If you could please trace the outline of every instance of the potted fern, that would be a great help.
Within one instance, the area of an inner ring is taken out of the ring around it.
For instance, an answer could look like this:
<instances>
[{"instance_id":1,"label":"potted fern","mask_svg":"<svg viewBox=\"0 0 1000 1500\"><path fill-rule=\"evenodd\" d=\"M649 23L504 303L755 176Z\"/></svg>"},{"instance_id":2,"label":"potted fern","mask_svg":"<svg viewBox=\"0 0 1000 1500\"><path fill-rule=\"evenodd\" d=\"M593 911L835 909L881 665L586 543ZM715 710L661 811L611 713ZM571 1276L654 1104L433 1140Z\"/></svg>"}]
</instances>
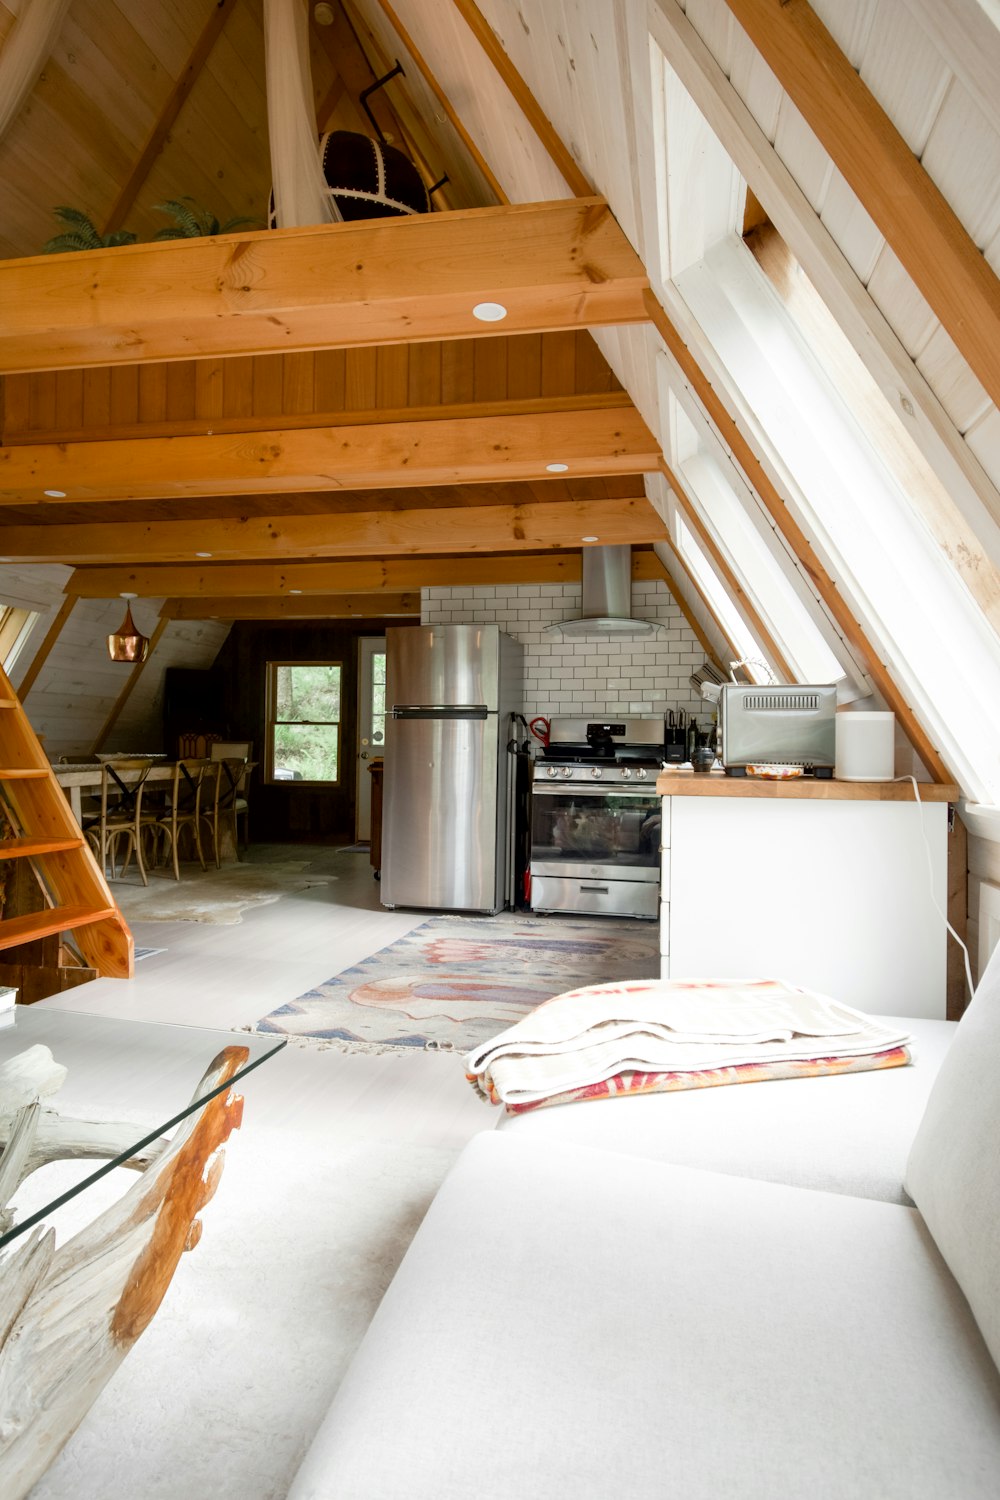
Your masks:
<instances>
[{"instance_id":1,"label":"potted fern","mask_svg":"<svg viewBox=\"0 0 1000 1500\"><path fill-rule=\"evenodd\" d=\"M53 213L68 227L64 232L50 239L42 248L43 253L59 253L107 248L136 243L136 233L126 229L121 229L103 236L87 214L81 210L66 206L54 207Z\"/></svg>"},{"instance_id":2,"label":"potted fern","mask_svg":"<svg viewBox=\"0 0 1000 1500\"><path fill-rule=\"evenodd\" d=\"M157 241L210 236L228 233L244 227L261 227L258 220L247 217L233 217L221 224L215 215L200 206L190 196L175 200L169 200L152 206L156 211L166 213L174 219L174 224L158 230L153 238Z\"/></svg>"}]
</instances>

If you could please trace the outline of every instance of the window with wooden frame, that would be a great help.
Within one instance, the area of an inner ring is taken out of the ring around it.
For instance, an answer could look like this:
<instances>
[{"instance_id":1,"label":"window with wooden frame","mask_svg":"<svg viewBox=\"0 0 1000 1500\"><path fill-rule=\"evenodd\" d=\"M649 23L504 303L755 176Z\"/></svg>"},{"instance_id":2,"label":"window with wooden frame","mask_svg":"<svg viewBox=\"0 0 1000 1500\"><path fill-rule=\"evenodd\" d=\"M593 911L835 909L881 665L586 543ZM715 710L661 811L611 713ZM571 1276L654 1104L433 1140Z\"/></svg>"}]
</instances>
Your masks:
<instances>
[{"instance_id":1,"label":"window with wooden frame","mask_svg":"<svg viewBox=\"0 0 1000 1500\"><path fill-rule=\"evenodd\" d=\"M340 780L342 664L338 662L268 662L267 667L267 721L265 773L267 781L274 783L290 781L334 785Z\"/></svg>"}]
</instances>

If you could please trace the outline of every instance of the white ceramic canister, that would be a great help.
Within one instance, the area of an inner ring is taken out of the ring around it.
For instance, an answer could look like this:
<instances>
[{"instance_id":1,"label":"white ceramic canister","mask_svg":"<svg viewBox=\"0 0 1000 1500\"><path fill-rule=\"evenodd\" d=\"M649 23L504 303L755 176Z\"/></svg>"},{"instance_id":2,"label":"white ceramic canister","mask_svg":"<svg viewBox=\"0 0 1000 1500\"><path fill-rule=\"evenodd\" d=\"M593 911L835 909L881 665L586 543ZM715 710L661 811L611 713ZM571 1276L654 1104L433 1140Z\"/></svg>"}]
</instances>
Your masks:
<instances>
[{"instance_id":1,"label":"white ceramic canister","mask_svg":"<svg viewBox=\"0 0 1000 1500\"><path fill-rule=\"evenodd\" d=\"M888 781L893 779L895 766L894 746L895 732L895 714L889 711L838 711L835 720L835 778L846 781Z\"/></svg>"}]
</instances>

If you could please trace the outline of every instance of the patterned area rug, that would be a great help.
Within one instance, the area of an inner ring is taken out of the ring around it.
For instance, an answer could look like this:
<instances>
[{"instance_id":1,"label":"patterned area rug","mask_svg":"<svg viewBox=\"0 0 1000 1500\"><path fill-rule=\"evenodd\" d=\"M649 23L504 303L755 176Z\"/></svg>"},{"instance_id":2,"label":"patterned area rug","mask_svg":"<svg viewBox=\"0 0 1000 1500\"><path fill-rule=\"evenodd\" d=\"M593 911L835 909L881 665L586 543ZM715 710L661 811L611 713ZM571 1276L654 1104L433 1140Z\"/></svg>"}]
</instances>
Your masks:
<instances>
[{"instance_id":1,"label":"patterned area rug","mask_svg":"<svg viewBox=\"0 0 1000 1500\"><path fill-rule=\"evenodd\" d=\"M657 977L659 969L657 924L628 920L542 918L505 913L493 918L445 916L431 918L411 933L261 1019L253 1029L367 1051L424 1048L464 1052L515 1022L543 1001L572 988L616 979Z\"/></svg>"}]
</instances>

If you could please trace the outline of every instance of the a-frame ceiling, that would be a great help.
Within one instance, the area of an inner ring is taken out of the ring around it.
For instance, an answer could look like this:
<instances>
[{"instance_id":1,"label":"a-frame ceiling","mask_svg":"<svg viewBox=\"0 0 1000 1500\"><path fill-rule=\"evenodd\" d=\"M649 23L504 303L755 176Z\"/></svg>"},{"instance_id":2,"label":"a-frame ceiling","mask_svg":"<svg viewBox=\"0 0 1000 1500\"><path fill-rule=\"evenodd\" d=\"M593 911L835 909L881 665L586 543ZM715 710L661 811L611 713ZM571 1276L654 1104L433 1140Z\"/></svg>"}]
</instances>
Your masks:
<instances>
[{"instance_id":1,"label":"a-frame ceiling","mask_svg":"<svg viewBox=\"0 0 1000 1500\"><path fill-rule=\"evenodd\" d=\"M80 564L75 590L282 599L308 577L319 608L371 587L373 561L386 560L378 586L396 599L420 584L390 567L418 555L429 578L487 552L504 564L579 554L580 538L664 544L673 503L703 526L662 426L649 355L760 503L826 625L844 640L935 772L943 763L837 574L795 517L782 481L673 298L645 238L657 211L642 188L638 77L650 63L635 37L651 36L677 67L703 47L702 74L719 67L759 113L778 87L769 136L790 161L816 137L916 282L952 348L950 375L926 359L921 383L903 385L900 405L986 547L1000 514L989 456L998 368L994 222L987 213L972 233L963 201L921 167L884 59L894 34L881 23L897 0L816 5L829 34L803 0L635 0L611 8L595 0L421 6L414 0L340 0L310 25L317 128L369 129L359 93L401 58L406 72L372 97L380 127L412 156L428 185L447 175L430 218L283 231L38 258L57 201L85 208L102 231L128 224L147 242L165 221L152 205L188 194L217 214L265 217L270 175L259 0L181 0L169 7L73 0L50 63L0 145L8 209L0 242L0 368L6 371L0 485L8 557ZM747 164L704 99L698 102L790 243L797 201L747 120L738 119L739 142L754 145ZM891 340L830 249L813 232L805 251L827 266L856 319L849 336L893 359ZM990 100L991 66L980 49L934 40L976 101ZM510 309L503 325L475 324L470 309L477 300L502 300ZM948 403L966 368L987 402ZM878 199L890 171L906 192L883 216ZM755 603L736 574L730 584L752 617ZM808 124L790 133L786 115L795 107ZM927 241L908 259L905 238ZM0 38L12 20L0 2Z\"/></svg>"}]
</instances>

